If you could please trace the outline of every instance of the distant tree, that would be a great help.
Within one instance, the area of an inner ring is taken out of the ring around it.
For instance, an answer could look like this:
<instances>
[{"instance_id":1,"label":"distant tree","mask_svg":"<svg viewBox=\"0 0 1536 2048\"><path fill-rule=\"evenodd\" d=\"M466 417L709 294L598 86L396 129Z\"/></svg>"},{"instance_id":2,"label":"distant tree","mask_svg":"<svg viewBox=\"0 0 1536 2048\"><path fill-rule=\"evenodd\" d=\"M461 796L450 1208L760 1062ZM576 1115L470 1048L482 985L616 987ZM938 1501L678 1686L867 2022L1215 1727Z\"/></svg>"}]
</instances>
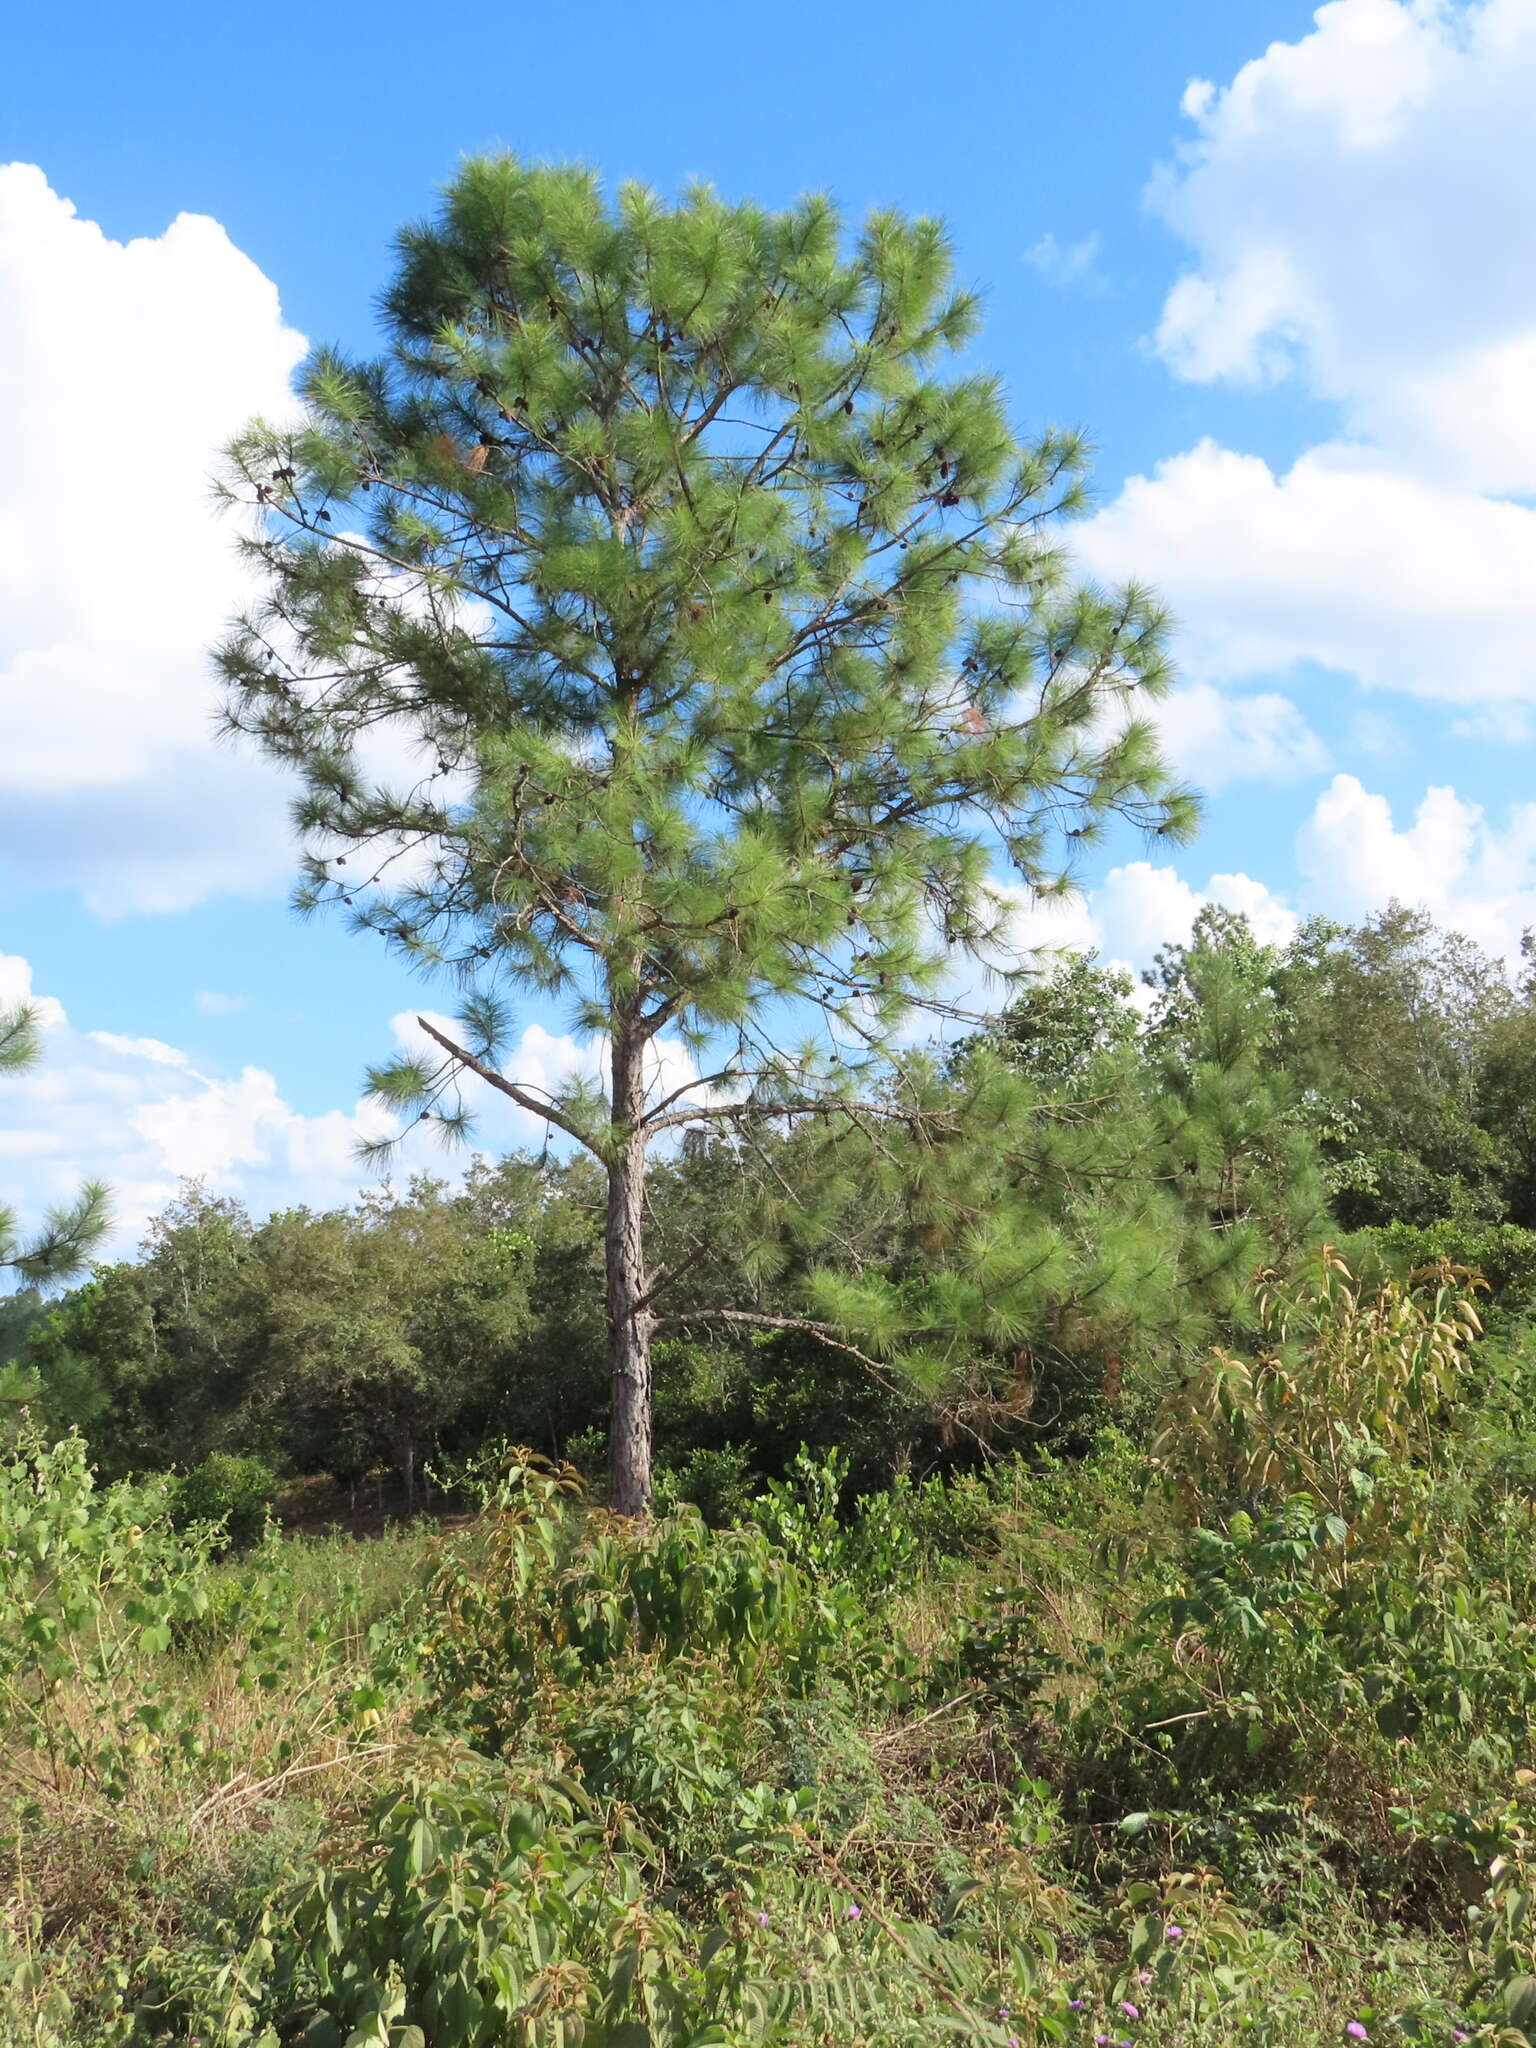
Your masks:
<instances>
[{"instance_id":1,"label":"distant tree","mask_svg":"<svg viewBox=\"0 0 1536 2048\"><path fill-rule=\"evenodd\" d=\"M47 1311L47 1298L39 1288L25 1287L0 1297L0 1368L14 1362L24 1350L31 1330Z\"/></svg>"},{"instance_id":2,"label":"distant tree","mask_svg":"<svg viewBox=\"0 0 1536 2048\"><path fill-rule=\"evenodd\" d=\"M90 1444L93 1462L107 1478L119 1478L134 1470L167 1466L197 1442L197 1417L178 1396L186 1390L179 1360L157 1342L151 1286L142 1268L120 1262L101 1267L38 1318L28 1332L20 1362L33 1378L35 1394L28 1408L52 1436L79 1428Z\"/></svg>"},{"instance_id":3,"label":"distant tree","mask_svg":"<svg viewBox=\"0 0 1536 2048\"><path fill-rule=\"evenodd\" d=\"M1495 1013L1480 1036L1476 1054L1476 1119L1498 1161L1503 1213L1512 1224L1536 1230L1536 935L1527 929L1522 938L1522 969L1513 1001Z\"/></svg>"},{"instance_id":4,"label":"distant tree","mask_svg":"<svg viewBox=\"0 0 1536 2048\"><path fill-rule=\"evenodd\" d=\"M1298 1047L1286 1058L1283 1037L1286 1019L1273 987L1285 955L1258 942L1245 918L1212 905L1199 914L1189 943L1163 949L1147 979L1155 995L1146 1040L1146 1089L1159 1167L1193 1225L1184 1245L1183 1278L1195 1299L1227 1316L1236 1313L1258 1267L1285 1265L1326 1236L1329 1200L1318 1149L1318 1083L1325 1070Z\"/></svg>"},{"instance_id":5,"label":"distant tree","mask_svg":"<svg viewBox=\"0 0 1536 2048\"><path fill-rule=\"evenodd\" d=\"M382 1456L399 1474L408 1507L414 1503L421 1459L526 1318L526 1239L513 1230L469 1233L458 1210L434 1184L419 1184L408 1200L377 1199L358 1212L311 1213L302 1209L275 1216L256 1232L242 1275L236 1314L248 1351L252 1416L276 1415L291 1441L301 1441L340 1474L360 1473Z\"/></svg>"},{"instance_id":6,"label":"distant tree","mask_svg":"<svg viewBox=\"0 0 1536 2048\"><path fill-rule=\"evenodd\" d=\"M91 1180L84 1183L74 1202L48 1211L41 1229L28 1240L21 1237L15 1210L0 1203L0 1272L9 1271L25 1285L41 1289L64 1282L82 1271L110 1227L109 1193L103 1181ZM0 1078L30 1071L42 1058L39 1008L35 1004L23 1003L0 1009Z\"/></svg>"},{"instance_id":7,"label":"distant tree","mask_svg":"<svg viewBox=\"0 0 1536 2048\"><path fill-rule=\"evenodd\" d=\"M1261 1268L1287 1268L1326 1234L1327 1203L1305 1079L1277 1057L1278 1006L1266 982L1279 957L1257 943L1244 920L1208 910L1188 943L1160 954L1148 1020L1142 1025L1125 978L1087 958L1069 959L1021 990L986 1037L970 1040L948 1064L962 1106L944 1128L825 1140L843 1152L844 1206L830 1235L843 1257L812 1281L833 1319L918 1340L940 1381L953 1372L947 1405L956 1427L990 1432L1026 1416L1036 1428L1092 1384L1108 1392L1182 1348L1203 1345L1242 1324L1250 1284ZM990 1128L1003 1142L978 1145L973 1133Z\"/></svg>"},{"instance_id":8,"label":"distant tree","mask_svg":"<svg viewBox=\"0 0 1536 2048\"><path fill-rule=\"evenodd\" d=\"M78 1426L88 1437L94 1462L109 1476L192 1463L220 1445L246 1398L245 1369L237 1319L237 1278L250 1249L251 1222L239 1204L190 1181L149 1225L137 1261L104 1265L43 1315L28 1333L22 1358L39 1379L37 1416L55 1432Z\"/></svg>"},{"instance_id":9,"label":"distant tree","mask_svg":"<svg viewBox=\"0 0 1536 2048\"><path fill-rule=\"evenodd\" d=\"M1349 1229L1401 1222L1422 1226L1444 1219L1495 1222L1506 1210L1507 1157L1503 1115L1518 1062L1517 998L1503 965L1462 933L1439 930L1424 911L1393 903L1355 928L1314 919L1300 930L1274 980L1284 1022L1278 1055L1291 1066L1322 1059L1334 1076L1326 1088L1336 1210Z\"/></svg>"},{"instance_id":10,"label":"distant tree","mask_svg":"<svg viewBox=\"0 0 1536 2048\"><path fill-rule=\"evenodd\" d=\"M518 1153L492 1164L478 1161L466 1175L458 1205L472 1229L516 1232L529 1246L522 1273L527 1318L498 1354L495 1367L469 1395L444 1436L466 1449L489 1437L534 1446L552 1457L564 1457L572 1441L602 1429L608 1393L603 1293L603 1228L606 1188L601 1166L580 1150L565 1159Z\"/></svg>"},{"instance_id":11,"label":"distant tree","mask_svg":"<svg viewBox=\"0 0 1536 2048\"><path fill-rule=\"evenodd\" d=\"M875 214L850 249L825 199L774 215L694 188L674 207L631 185L608 204L591 174L498 158L468 163L433 221L406 229L382 308L389 350L379 362L311 359L298 428L251 427L230 449L226 494L259 515L247 547L268 593L220 650L229 724L303 777L304 908L338 903L417 965L458 975L467 992L454 1033L423 1022L432 1051L373 1071L379 1100L462 1134L461 1084L475 1076L585 1147L604 1171L611 1498L621 1512L644 1512L651 1488L652 1346L676 1281L647 1255L644 1166L654 1141L707 1120L741 1130L808 1117L907 1126L946 1116L892 1059L918 1005L940 1003L954 954L995 948L1013 908L988 880L995 859L1043 894L1115 818L1175 838L1192 824L1193 801L1169 782L1141 707L1166 685L1161 613L1138 589L1102 594L1067 580L1058 528L1083 505L1084 444L1070 433L1016 441L995 378L942 367L977 331L977 300L954 288L951 252L936 222ZM550 1093L507 1065L510 990L558 996L604 1048L606 1089L575 1082ZM687 1086L657 1056L663 1033L678 1035L706 1070Z\"/></svg>"},{"instance_id":12,"label":"distant tree","mask_svg":"<svg viewBox=\"0 0 1536 2048\"><path fill-rule=\"evenodd\" d=\"M1126 971L1101 965L1094 954L1070 954L1024 985L990 1029L1011 1064L1062 1089L1080 1086L1109 1055L1129 1053L1135 1046L1141 1021L1131 1001L1134 985Z\"/></svg>"}]
</instances>

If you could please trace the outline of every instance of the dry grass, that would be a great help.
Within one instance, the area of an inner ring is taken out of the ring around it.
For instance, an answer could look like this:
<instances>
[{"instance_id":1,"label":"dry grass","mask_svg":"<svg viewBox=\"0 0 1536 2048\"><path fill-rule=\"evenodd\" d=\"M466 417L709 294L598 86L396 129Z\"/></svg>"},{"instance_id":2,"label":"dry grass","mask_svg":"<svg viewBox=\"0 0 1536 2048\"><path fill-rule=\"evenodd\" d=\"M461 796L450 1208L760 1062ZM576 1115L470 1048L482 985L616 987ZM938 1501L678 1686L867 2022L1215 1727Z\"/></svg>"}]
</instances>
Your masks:
<instances>
[{"instance_id":1,"label":"dry grass","mask_svg":"<svg viewBox=\"0 0 1536 2048\"><path fill-rule=\"evenodd\" d=\"M376 1693L359 1709L354 1690L369 1679L367 1627L399 1611L406 1585L418 1579L425 1546L417 1533L366 1545L346 1540L294 1544L285 1588L297 1654L267 1661L239 1637L202 1651L195 1644L117 1674L119 1698L104 1699L86 1678L46 1702L61 1737L54 1754L18 1743L0 1751L0 1969L33 1957L40 1981L8 2014L0 1997L0 2045L27 2019L37 2027L60 1989L110 1982L117 1960L172 1948L195 1928L206 1927L242 1897L310 1864L322 1846L358 1832L384 1774L395 1774L416 1742L406 1694ZM173 1739L142 1729L116 1745L111 1779L86 1762L72 1767L55 1759L69 1746L86 1753L109 1725L126 1722L123 1699L153 1698ZM344 1626L307 1654L305 1629L325 1611L344 1616ZM233 1584L248 1566L224 1566L221 1579Z\"/></svg>"}]
</instances>

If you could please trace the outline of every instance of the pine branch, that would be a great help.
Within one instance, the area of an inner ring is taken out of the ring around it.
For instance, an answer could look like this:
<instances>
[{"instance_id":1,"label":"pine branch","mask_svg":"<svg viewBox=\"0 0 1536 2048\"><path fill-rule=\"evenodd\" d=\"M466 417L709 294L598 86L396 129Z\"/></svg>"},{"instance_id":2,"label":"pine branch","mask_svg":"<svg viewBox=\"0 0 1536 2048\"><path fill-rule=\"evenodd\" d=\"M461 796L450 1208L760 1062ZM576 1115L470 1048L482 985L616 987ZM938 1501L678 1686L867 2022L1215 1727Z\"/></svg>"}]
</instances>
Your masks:
<instances>
[{"instance_id":1,"label":"pine branch","mask_svg":"<svg viewBox=\"0 0 1536 2048\"><path fill-rule=\"evenodd\" d=\"M803 1318L779 1316L725 1308L695 1308L657 1319L656 1328L686 1328L696 1323L709 1322L736 1328L769 1330L808 1335L828 1348L852 1357L891 1390L899 1392L901 1384L888 1367L839 1336L832 1326Z\"/></svg>"},{"instance_id":2,"label":"pine branch","mask_svg":"<svg viewBox=\"0 0 1536 2048\"><path fill-rule=\"evenodd\" d=\"M563 1114L554 1100L542 1091L535 1092L511 1080L448 1038L424 1017L418 1015L417 1024L452 1060L516 1102L521 1107L561 1130L596 1157L601 1157L600 1149L589 1136Z\"/></svg>"}]
</instances>

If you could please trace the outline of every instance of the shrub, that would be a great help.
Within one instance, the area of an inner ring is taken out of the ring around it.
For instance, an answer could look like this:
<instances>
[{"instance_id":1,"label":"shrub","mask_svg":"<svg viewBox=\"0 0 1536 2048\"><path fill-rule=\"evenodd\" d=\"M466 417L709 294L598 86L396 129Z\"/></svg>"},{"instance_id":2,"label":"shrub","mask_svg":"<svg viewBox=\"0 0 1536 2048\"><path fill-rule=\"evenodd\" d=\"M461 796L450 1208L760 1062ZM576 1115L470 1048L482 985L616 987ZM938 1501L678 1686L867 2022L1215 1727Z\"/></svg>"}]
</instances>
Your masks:
<instances>
[{"instance_id":1,"label":"shrub","mask_svg":"<svg viewBox=\"0 0 1536 2048\"><path fill-rule=\"evenodd\" d=\"M1169 1389L1153 1457L1186 1509L1255 1507L1305 1490L1335 1515L1354 1516L1371 1493L1359 1480L1372 1464L1399 1466L1428 1457L1480 1326L1471 1302L1472 1275L1447 1263L1373 1288L1359 1287L1341 1259L1325 1247L1318 1255L1316 1274L1299 1287L1285 1288L1274 1275L1262 1275L1256 1299L1265 1346L1251 1363L1217 1348Z\"/></svg>"},{"instance_id":2,"label":"shrub","mask_svg":"<svg viewBox=\"0 0 1536 2048\"><path fill-rule=\"evenodd\" d=\"M270 1466L256 1456L215 1452L176 1483L173 1512L177 1526L186 1527L199 1523L214 1523L222 1530L224 1547L235 1549L248 1547L259 1539L277 1498L280 1481Z\"/></svg>"}]
</instances>

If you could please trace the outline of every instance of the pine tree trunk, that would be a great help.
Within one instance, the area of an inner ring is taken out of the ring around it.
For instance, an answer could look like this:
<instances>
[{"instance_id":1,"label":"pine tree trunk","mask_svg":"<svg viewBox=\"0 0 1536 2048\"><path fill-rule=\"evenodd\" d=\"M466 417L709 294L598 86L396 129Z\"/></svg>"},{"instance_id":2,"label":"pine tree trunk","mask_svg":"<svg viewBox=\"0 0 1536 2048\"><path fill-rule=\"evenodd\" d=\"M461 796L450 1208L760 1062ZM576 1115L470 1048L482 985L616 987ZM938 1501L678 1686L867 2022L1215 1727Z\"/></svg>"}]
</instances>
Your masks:
<instances>
[{"instance_id":1,"label":"pine tree trunk","mask_svg":"<svg viewBox=\"0 0 1536 2048\"><path fill-rule=\"evenodd\" d=\"M610 1504L617 1513L638 1517L647 1514L651 1492L652 1398L651 1371L652 1314L643 1305L646 1289L643 1232L645 1140L637 1128L643 1111L642 1046L637 1035L620 1026L613 1039L612 1114L619 1143L609 1163L605 1234L606 1296L611 1394L610 1449Z\"/></svg>"}]
</instances>

